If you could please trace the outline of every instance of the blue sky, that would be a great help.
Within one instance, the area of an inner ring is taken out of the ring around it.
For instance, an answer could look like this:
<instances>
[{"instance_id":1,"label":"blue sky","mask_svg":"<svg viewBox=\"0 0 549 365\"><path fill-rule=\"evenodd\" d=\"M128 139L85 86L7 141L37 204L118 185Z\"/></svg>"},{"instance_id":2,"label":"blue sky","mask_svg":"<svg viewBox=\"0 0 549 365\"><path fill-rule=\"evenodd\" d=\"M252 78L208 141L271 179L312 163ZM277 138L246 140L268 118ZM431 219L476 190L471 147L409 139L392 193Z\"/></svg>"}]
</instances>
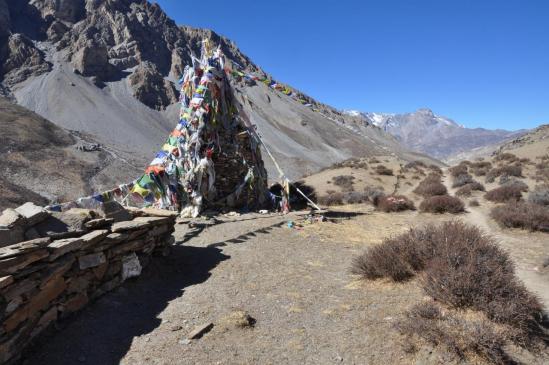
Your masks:
<instances>
[{"instance_id":1,"label":"blue sky","mask_svg":"<svg viewBox=\"0 0 549 365\"><path fill-rule=\"evenodd\" d=\"M341 109L400 113L428 107L469 127L517 129L534 127L542 123L549 123L549 0L337 0L280 0L206 1L159 0L159 5L179 24L209 28L233 40L245 54L277 80L288 83L321 101Z\"/></svg>"}]
</instances>

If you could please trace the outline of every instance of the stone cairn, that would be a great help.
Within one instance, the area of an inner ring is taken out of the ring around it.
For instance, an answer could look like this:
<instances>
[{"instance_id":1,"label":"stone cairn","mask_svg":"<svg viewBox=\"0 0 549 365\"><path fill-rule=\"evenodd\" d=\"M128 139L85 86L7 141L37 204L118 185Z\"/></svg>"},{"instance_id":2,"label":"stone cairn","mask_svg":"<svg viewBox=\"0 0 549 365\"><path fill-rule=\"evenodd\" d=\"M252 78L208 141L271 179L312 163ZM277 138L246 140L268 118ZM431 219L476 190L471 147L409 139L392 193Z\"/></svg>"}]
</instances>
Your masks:
<instances>
[{"instance_id":1,"label":"stone cairn","mask_svg":"<svg viewBox=\"0 0 549 365\"><path fill-rule=\"evenodd\" d=\"M0 218L0 316L2 323L0 330L0 363L15 361L25 347L38 335L56 321L82 309L90 301L114 289L128 279L140 275L142 270L149 262L152 255L166 254L174 240L172 236L177 213L149 208L127 210L115 202L103 205L102 211L75 208L64 212L50 212L31 203L27 203L15 209L5 209Z\"/></svg>"}]
</instances>

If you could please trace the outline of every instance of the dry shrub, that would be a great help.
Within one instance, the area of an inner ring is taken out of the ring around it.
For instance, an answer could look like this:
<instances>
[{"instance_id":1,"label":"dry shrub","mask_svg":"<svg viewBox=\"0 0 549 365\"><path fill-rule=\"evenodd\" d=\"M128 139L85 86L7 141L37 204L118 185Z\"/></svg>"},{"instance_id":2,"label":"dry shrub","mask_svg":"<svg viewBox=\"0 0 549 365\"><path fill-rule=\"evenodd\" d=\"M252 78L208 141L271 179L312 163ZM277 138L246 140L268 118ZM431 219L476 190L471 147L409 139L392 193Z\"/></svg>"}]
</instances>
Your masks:
<instances>
[{"instance_id":1,"label":"dry shrub","mask_svg":"<svg viewBox=\"0 0 549 365\"><path fill-rule=\"evenodd\" d=\"M429 301L414 305L406 314L406 317L396 325L400 333L412 339L416 338L424 341L433 346L442 346L459 360L463 361L470 357L479 356L494 364L507 364L512 363L512 358L505 352L505 346L509 341L509 329L505 330L498 327L482 316L467 316L462 313L455 313L444 310L434 302Z\"/></svg>"},{"instance_id":2,"label":"dry shrub","mask_svg":"<svg viewBox=\"0 0 549 365\"><path fill-rule=\"evenodd\" d=\"M492 209L491 214L492 218L498 222L501 225L508 228L520 228L535 231L549 232L549 208L532 203L522 202L511 202L501 206L497 206Z\"/></svg>"},{"instance_id":3,"label":"dry shrub","mask_svg":"<svg viewBox=\"0 0 549 365\"><path fill-rule=\"evenodd\" d=\"M364 192L369 200L375 203L379 198L385 195L384 190L384 188L380 186L367 186L364 188Z\"/></svg>"},{"instance_id":4,"label":"dry shrub","mask_svg":"<svg viewBox=\"0 0 549 365\"><path fill-rule=\"evenodd\" d=\"M502 202L515 201L519 201L522 197L522 188L518 187L510 185L511 186L502 186L489 191L485 194L485 198L490 201L504 203Z\"/></svg>"},{"instance_id":5,"label":"dry shrub","mask_svg":"<svg viewBox=\"0 0 549 365\"><path fill-rule=\"evenodd\" d=\"M431 170L431 171L440 175L444 174L443 173L442 169L436 165L432 164L427 167Z\"/></svg>"},{"instance_id":6,"label":"dry shrub","mask_svg":"<svg viewBox=\"0 0 549 365\"><path fill-rule=\"evenodd\" d=\"M407 169L418 168L425 168L427 167L425 163L423 161L418 160L410 162L403 166Z\"/></svg>"},{"instance_id":7,"label":"dry shrub","mask_svg":"<svg viewBox=\"0 0 549 365\"><path fill-rule=\"evenodd\" d=\"M528 185L522 181L514 179L509 178L506 174L500 178L499 184L503 186L511 186L523 192L527 192L529 189Z\"/></svg>"},{"instance_id":8,"label":"dry shrub","mask_svg":"<svg viewBox=\"0 0 549 365\"><path fill-rule=\"evenodd\" d=\"M463 186L454 193L458 196L469 196L471 195L473 191L485 191L485 187L480 183L476 181L471 182L473 183L469 183Z\"/></svg>"},{"instance_id":9,"label":"dry shrub","mask_svg":"<svg viewBox=\"0 0 549 365\"><path fill-rule=\"evenodd\" d=\"M511 153L499 153L494 157L494 161L499 161L514 162L519 160L517 156Z\"/></svg>"},{"instance_id":10,"label":"dry shrub","mask_svg":"<svg viewBox=\"0 0 549 365\"><path fill-rule=\"evenodd\" d=\"M366 193L358 192L352 191L354 192L349 192L345 194L344 199L347 204L359 204L367 202L369 199L368 195Z\"/></svg>"},{"instance_id":11,"label":"dry shrub","mask_svg":"<svg viewBox=\"0 0 549 365\"><path fill-rule=\"evenodd\" d=\"M414 191L417 194L426 197L438 195L446 195L447 191L446 187L439 181L435 182L425 179L418 185Z\"/></svg>"},{"instance_id":12,"label":"dry shrub","mask_svg":"<svg viewBox=\"0 0 549 365\"><path fill-rule=\"evenodd\" d=\"M396 212L408 210L414 210L415 208L414 203L406 197L401 195L390 195L388 196L381 196L374 200L374 204L378 210L385 212Z\"/></svg>"},{"instance_id":13,"label":"dry shrub","mask_svg":"<svg viewBox=\"0 0 549 365\"><path fill-rule=\"evenodd\" d=\"M455 188L461 187L463 186L474 182L473 178L470 174L466 173L462 174L455 176L454 175L452 187Z\"/></svg>"},{"instance_id":14,"label":"dry shrub","mask_svg":"<svg viewBox=\"0 0 549 365\"><path fill-rule=\"evenodd\" d=\"M504 175L519 177L523 177L522 172L522 167L513 165L509 166L503 166L495 168L489 171L486 175L486 182L493 182L497 176L498 177Z\"/></svg>"},{"instance_id":15,"label":"dry shrub","mask_svg":"<svg viewBox=\"0 0 549 365\"><path fill-rule=\"evenodd\" d=\"M342 205L344 197L343 193L331 191L328 191L326 195L318 197L318 203L321 205L329 206Z\"/></svg>"},{"instance_id":16,"label":"dry shrub","mask_svg":"<svg viewBox=\"0 0 549 365\"><path fill-rule=\"evenodd\" d=\"M434 196L424 199L420 205L419 209L423 212L438 213L450 213L455 214L460 213L465 211L464 203L458 198L447 195L437 195L439 196Z\"/></svg>"},{"instance_id":17,"label":"dry shrub","mask_svg":"<svg viewBox=\"0 0 549 365\"><path fill-rule=\"evenodd\" d=\"M378 165L375 170L378 175L393 176L393 170L386 167L387 166L382 165Z\"/></svg>"},{"instance_id":18,"label":"dry shrub","mask_svg":"<svg viewBox=\"0 0 549 365\"><path fill-rule=\"evenodd\" d=\"M536 187L534 191L531 192L528 197L528 201L532 203L544 206L549 206L549 185L543 185L545 186L540 186Z\"/></svg>"},{"instance_id":19,"label":"dry shrub","mask_svg":"<svg viewBox=\"0 0 549 365\"><path fill-rule=\"evenodd\" d=\"M355 177L350 175L340 175L332 178L333 184L338 186L344 191L350 191L354 190L353 184L354 184Z\"/></svg>"},{"instance_id":20,"label":"dry shrub","mask_svg":"<svg viewBox=\"0 0 549 365\"><path fill-rule=\"evenodd\" d=\"M450 174L454 177L468 173L468 168L466 165L462 164L449 168L449 170Z\"/></svg>"},{"instance_id":21,"label":"dry shrub","mask_svg":"<svg viewBox=\"0 0 549 365\"><path fill-rule=\"evenodd\" d=\"M513 264L508 254L500 248L493 238L484 234L476 227L457 221L443 223L438 226L430 225L421 229L413 229L402 235L384 240L382 244L371 248L354 260L352 271L368 279L389 278L395 281L403 281L422 273L420 282L424 291L437 302L456 309L470 309L482 312L493 322L514 328L511 339L515 344L528 348L533 348L541 343L545 336L541 327L544 320L543 308L538 299L525 288L515 275Z\"/></svg>"},{"instance_id":22,"label":"dry shrub","mask_svg":"<svg viewBox=\"0 0 549 365\"><path fill-rule=\"evenodd\" d=\"M420 180L421 178L421 177L417 175L413 175L412 178L414 180Z\"/></svg>"},{"instance_id":23,"label":"dry shrub","mask_svg":"<svg viewBox=\"0 0 549 365\"><path fill-rule=\"evenodd\" d=\"M492 163L490 162L481 160L473 163L470 165L471 171L475 176L484 176L489 172L492 167Z\"/></svg>"},{"instance_id":24,"label":"dry shrub","mask_svg":"<svg viewBox=\"0 0 549 365\"><path fill-rule=\"evenodd\" d=\"M473 207L477 207L481 205L480 204L478 200L477 199L473 199L469 202L469 206Z\"/></svg>"},{"instance_id":25,"label":"dry shrub","mask_svg":"<svg viewBox=\"0 0 549 365\"><path fill-rule=\"evenodd\" d=\"M330 169L337 168L341 168L348 167L354 169L367 169L368 167L367 163L361 159L359 158L351 158L340 162L336 163L331 166Z\"/></svg>"},{"instance_id":26,"label":"dry shrub","mask_svg":"<svg viewBox=\"0 0 549 365\"><path fill-rule=\"evenodd\" d=\"M382 162L377 159L378 158L373 157L368 161L371 164L378 163Z\"/></svg>"}]
</instances>

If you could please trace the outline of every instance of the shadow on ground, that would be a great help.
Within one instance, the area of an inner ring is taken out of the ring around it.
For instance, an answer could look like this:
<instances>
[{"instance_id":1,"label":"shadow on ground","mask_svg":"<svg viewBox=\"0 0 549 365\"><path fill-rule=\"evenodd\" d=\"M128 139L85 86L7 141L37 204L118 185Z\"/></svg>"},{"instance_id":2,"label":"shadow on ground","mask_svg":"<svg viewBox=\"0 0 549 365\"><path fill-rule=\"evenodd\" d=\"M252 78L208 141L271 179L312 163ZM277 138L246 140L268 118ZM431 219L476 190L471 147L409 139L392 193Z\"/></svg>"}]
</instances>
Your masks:
<instances>
[{"instance_id":1,"label":"shadow on ground","mask_svg":"<svg viewBox=\"0 0 549 365\"><path fill-rule=\"evenodd\" d=\"M138 278L126 283L121 287L107 294L72 318L65 321L49 334L42 335L40 341L34 344L23 357L22 364L50 364L118 364L128 351L135 337L145 335L151 332L161 324L161 320L157 317L166 307L170 301L184 294L185 288L205 281L211 276L210 271L223 261L231 257L225 255L216 247L203 247L175 246L169 256L165 258L156 257Z\"/></svg>"}]
</instances>

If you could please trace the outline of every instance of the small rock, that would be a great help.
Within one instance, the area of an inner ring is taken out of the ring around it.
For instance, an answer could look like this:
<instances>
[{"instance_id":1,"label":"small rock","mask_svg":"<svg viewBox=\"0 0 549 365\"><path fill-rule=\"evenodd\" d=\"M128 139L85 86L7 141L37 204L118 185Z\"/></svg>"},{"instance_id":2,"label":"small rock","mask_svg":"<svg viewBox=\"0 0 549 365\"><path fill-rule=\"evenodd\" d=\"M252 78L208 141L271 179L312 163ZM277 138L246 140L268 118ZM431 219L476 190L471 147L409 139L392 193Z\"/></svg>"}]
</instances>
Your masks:
<instances>
[{"instance_id":1,"label":"small rock","mask_svg":"<svg viewBox=\"0 0 549 365\"><path fill-rule=\"evenodd\" d=\"M173 326L169 329L173 332L181 330L184 327L177 325Z\"/></svg>"},{"instance_id":2,"label":"small rock","mask_svg":"<svg viewBox=\"0 0 549 365\"><path fill-rule=\"evenodd\" d=\"M214 327L214 323L209 322L209 323L202 324L196 327L191 331L187 337L189 339L196 339L200 338Z\"/></svg>"},{"instance_id":3,"label":"small rock","mask_svg":"<svg viewBox=\"0 0 549 365\"><path fill-rule=\"evenodd\" d=\"M182 338L184 339L179 340L179 344L185 345L189 345L191 342L191 340L187 338Z\"/></svg>"}]
</instances>

